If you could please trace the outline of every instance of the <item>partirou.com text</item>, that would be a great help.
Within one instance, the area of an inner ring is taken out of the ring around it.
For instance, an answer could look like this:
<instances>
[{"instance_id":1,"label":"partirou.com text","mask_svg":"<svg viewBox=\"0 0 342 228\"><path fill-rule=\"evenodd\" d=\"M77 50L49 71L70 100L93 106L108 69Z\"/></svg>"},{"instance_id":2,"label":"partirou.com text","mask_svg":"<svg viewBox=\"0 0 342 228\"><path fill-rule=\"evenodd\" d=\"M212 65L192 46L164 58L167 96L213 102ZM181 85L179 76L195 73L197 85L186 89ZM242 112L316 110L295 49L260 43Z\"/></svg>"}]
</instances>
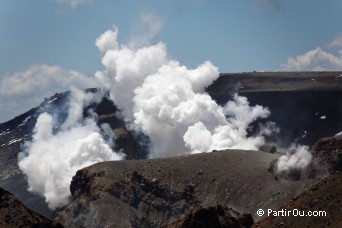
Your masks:
<instances>
[{"instance_id":1,"label":"partirou.com text","mask_svg":"<svg viewBox=\"0 0 342 228\"><path fill-rule=\"evenodd\" d=\"M327 215L326 211L307 211L295 209L290 209L292 210L286 209L277 210L267 209L268 210L259 209L256 214L259 216L267 215L268 216L283 217L290 216L315 217L322 217L327 216Z\"/></svg>"}]
</instances>

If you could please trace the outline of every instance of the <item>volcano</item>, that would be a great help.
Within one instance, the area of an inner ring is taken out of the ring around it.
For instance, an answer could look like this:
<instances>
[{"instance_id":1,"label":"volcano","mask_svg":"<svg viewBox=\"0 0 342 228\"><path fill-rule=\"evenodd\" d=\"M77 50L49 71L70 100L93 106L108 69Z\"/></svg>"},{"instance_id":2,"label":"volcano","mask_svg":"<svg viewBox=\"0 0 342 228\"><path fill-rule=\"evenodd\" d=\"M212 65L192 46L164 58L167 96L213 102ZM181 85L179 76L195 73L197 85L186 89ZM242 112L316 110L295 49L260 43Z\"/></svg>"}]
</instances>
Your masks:
<instances>
[{"instance_id":1,"label":"volcano","mask_svg":"<svg viewBox=\"0 0 342 228\"><path fill-rule=\"evenodd\" d=\"M269 108L271 114L267 120L275 122L280 131L266 136L266 144L276 147L278 152L270 153L258 151L249 151L229 150L159 159L148 159L148 138L142 134L137 134L123 121L119 111L107 96L98 104L92 104L84 108L84 117L90 114L86 110L95 109L97 124L108 123L115 136L114 151L122 151L126 160L101 163L79 170L73 178L71 185L72 200L69 204L55 211L51 211L42 197L29 192L26 178L18 168L18 154L22 149L23 142L32 140L32 132L40 114L58 111L60 124L67 118L66 104L71 92L59 93L45 99L40 105L13 119L0 125L0 187L12 193L30 209L66 225L101 226L119 224L125 227L156 227L176 224L181 215L202 207L207 208L221 206L229 211L231 218L241 222L240 217L245 213L249 214L256 222L263 218L255 214L257 209L279 208L309 189L315 188L316 184L324 185L324 179L319 181L316 177L295 181L279 180L268 170L272 161L280 157L284 148L288 148L291 143L305 144L311 147L321 138L334 136L342 131L342 106L340 101L342 97L342 72L254 72L250 73L221 74L219 78L205 90L219 105L231 100L235 93L247 97L251 105L261 105ZM331 147L326 146L324 150L315 152L315 159L324 156L324 163L316 162L325 174L319 177L324 178L339 169L339 156L329 156L330 150L333 155L339 153L340 148L335 140ZM248 129L248 134L253 135L266 120L258 118ZM335 174L334 178L329 179L329 183L333 182L339 184L340 176ZM88 89L87 92L96 93L98 89ZM330 194L327 187L324 194ZM338 217L328 217L333 221ZM309 197L308 202L315 199ZM338 203L331 200L332 205Z\"/></svg>"}]
</instances>

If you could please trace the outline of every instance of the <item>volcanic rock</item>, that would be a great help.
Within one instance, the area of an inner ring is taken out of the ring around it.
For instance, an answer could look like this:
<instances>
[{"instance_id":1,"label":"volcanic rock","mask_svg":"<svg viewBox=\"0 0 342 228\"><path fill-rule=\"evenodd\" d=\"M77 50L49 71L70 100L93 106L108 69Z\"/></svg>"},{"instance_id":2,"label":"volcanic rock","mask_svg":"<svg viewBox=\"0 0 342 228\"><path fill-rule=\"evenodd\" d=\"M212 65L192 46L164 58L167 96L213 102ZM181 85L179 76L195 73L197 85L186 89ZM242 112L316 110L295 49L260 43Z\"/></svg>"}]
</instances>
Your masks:
<instances>
[{"instance_id":1,"label":"volcanic rock","mask_svg":"<svg viewBox=\"0 0 342 228\"><path fill-rule=\"evenodd\" d=\"M326 170L329 173L334 173L338 171L342 171L342 135L338 136L330 137L319 139L317 142L312 148L312 153L315 159L315 161L314 165L316 169L320 169L322 171Z\"/></svg>"},{"instance_id":2,"label":"volcanic rock","mask_svg":"<svg viewBox=\"0 0 342 228\"><path fill-rule=\"evenodd\" d=\"M252 216L249 214L243 214L241 215L231 209L227 208L223 208L220 204L216 206L206 207L201 207L194 209L187 213L180 219L170 224L165 226L165 228L190 228L194 227L199 228L204 228L209 227L214 228L229 227L233 228L250 227L252 226L254 222Z\"/></svg>"},{"instance_id":3,"label":"volcanic rock","mask_svg":"<svg viewBox=\"0 0 342 228\"><path fill-rule=\"evenodd\" d=\"M318 183L291 200L280 208L277 210L291 211L291 216L271 216L264 219L253 226L256 227L290 227L288 228L297 227L342 227L342 206L341 208L342 200L342 173L337 173L324 179L323 179ZM297 214L297 209L303 215L308 215L309 211L314 213L318 216L292 216L293 213Z\"/></svg>"},{"instance_id":4,"label":"volcanic rock","mask_svg":"<svg viewBox=\"0 0 342 228\"><path fill-rule=\"evenodd\" d=\"M276 153L277 151L277 150L276 146L268 144L265 144L259 147L259 151L267 152L272 153Z\"/></svg>"},{"instance_id":5,"label":"volcanic rock","mask_svg":"<svg viewBox=\"0 0 342 228\"><path fill-rule=\"evenodd\" d=\"M23 227L29 227L27 228L34 227L63 227L62 225L56 222L52 221L45 217L35 212L28 208L19 201L10 193L0 188L0 228Z\"/></svg>"},{"instance_id":6,"label":"volcanic rock","mask_svg":"<svg viewBox=\"0 0 342 228\"><path fill-rule=\"evenodd\" d=\"M311 185L315 183L315 180L307 180L295 182L286 182L276 181L273 175L267 170L270 162L280 155L255 151L227 150L223 151L158 159L102 162L80 170L73 178L71 185L71 192L74 199L65 209L57 214L56 220L67 225L76 225L88 227L101 226L136 227L160 227L171 223L179 219L183 214L200 207L212 207L220 204L224 207L232 208L240 214L247 213L251 214L255 220L261 219L254 213L260 208L271 208L276 209Z\"/></svg>"}]
</instances>

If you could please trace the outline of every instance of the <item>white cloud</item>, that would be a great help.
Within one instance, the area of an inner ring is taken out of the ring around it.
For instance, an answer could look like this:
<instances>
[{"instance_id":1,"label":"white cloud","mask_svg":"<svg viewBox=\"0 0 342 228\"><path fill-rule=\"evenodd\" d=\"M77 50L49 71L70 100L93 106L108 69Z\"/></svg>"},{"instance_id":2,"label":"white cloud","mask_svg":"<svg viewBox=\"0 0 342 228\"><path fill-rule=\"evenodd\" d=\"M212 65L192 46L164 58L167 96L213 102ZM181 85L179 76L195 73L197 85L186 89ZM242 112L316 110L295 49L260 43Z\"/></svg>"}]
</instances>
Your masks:
<instances>
[{"instance_id":1,"label":"white cloud","mask_svg":"<svg viewBox=\"0 0 342 228\"><path fill-rule=\"evenodd\" d=\"M0 80L0 122L3 122L24 112L41 103L45 97L49 97L58 92L62 92L68 90L72 87L83 88L92 87L96 87L96 79L88 77L78 72L64 69L58 66L40 65L33 65L23 70L3 76Z\"/></svg>"},{"instance_id":2,"label":"white cloud","mask_svg":"<svg viewBox=\"0 0 342 228\"><path fill-rule=\"evenodd\" d=\"M329 48L335 48L342 49L342 34L339 34L329 45L328 44Z\"/></svg>"},{"instance_id":3,"label":"white cloud","mask_svg":"<svg viewBox=\"0 0 342 228\"><path fill-rule=\"evenodd\" d=\"M282 69L288 71L338 71L342 70L342 35L338 35L329 45L328 43L329 50L323 50L320 46L303 54L295 57L289 57L287 63L281 65Z\"/></svg>"}]
</instances>

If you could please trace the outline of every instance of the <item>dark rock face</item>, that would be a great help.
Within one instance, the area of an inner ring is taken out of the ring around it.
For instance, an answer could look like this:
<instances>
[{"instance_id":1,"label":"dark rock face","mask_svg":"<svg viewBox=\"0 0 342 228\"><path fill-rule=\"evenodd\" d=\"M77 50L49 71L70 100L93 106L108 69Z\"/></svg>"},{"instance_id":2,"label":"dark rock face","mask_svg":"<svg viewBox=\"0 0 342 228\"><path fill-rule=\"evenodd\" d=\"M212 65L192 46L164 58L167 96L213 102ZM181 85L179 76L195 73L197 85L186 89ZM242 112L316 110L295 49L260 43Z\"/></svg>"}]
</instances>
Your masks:
<instances>
[{"instance_id":1,"label":"dark rock face","mask_svg":"<svg viewBox=\"0 0 342 228\"><path fill-rule=\"evenodd\" d=\"M256 211L260 208L277 208L313 184L316 180L308 180L297 182L284 182L276 181L271 173L267 171L269 163L280 155L253 151L228 150L215 152L184 156L160 159L128 161L116 161L99 163L78 171L71 182L71 190L74 200L62 211L57 214L56 220L66 225L76 225L89 227L100 226L135 227L160 227L172 223L191 210L202 207L210 207L218 205L231 208L240 213L250 213L257 221ZM240 224L238 218L234 215Z\"/></svg>"},{"instance_id":2,"label":"dark rock face","mask_svg":"<svg viewBox=\"0 0 342 228\"><path fill-rule=\"evenodd\" d=\"M36 227L64 227L60 224L50 220L45 217L40 215L26 207L20 202L10 193L0 188L0 227L4 228L9 227L29 227L27 228Z\"/></svg>"},{"instance_id":3,"label":"dark rock face","mask_svg":"<svg viewBox=\"0 0 342 228\"><path fill-rule=\"evenodd\" d=\"M273 143L282 147L287 147L292 143L297 143L311 146L320 138L334 135L342 131L342 104L341 100L342 94L342 78L340 76L342 72L257 72L253 73L234 73L222 74L207 90L211 97L221 104L225 104L231 98L234 92L240 95L247 97L251 105L261 105L270 109L272 115L266 120L275 122L280 129L279 135L267 138L268 143ZM251 135L259 124L265 122L262 120L254 123L251 129Z\"/></svg>"},{"instance_id":4,"label":"dark rock face","mask_svg":"<svg viewBox=\"0 0 342 228\"><path fill-rule=\"evenodd\" d=\"M240 93L241 95L246 96L252 105L258 104L269 108L271 115L267 120L275 122L280 129L280 132L274 137L269 137L267 141L283 147L287 147L292 143L297 143L311 146L320 138L334 135L342 131L342 116L339 114L342 113L342 104L341 99L342 95L342 91L269 91L265 92L258 92ZM257 122L252 126L257 127L259 123Z\"/></svg>"},{"instance_id":5,"label":"dark rock face","mask_svg":"<svg viewBox=\"0 0 342 228\"><path fill-rule=\"evenodd\" d=\"M252 226L254 222L252 216L249 214L244 214L240 215L236 212L231 209L224 208L220 205L209 207L201 207L194 209L187 213L180 219L170 224L165 226L165 228L193 228L191 227L202 228L210 227L214 228L229 227L233 228L250 227ZM232 215L234 213L235 217Z\"/></svg>"},{"instance_id":6,"label":"dark rock face","mask_svg":"<svg viewBox=\"0 0 342 228\"><path fill-rule=\"evenodd\" d=\"M324 169L330 174L334 173L338 171L342 172L342 135L339 136L331 137L330 137L319 139L317 143L312 147L312 153L315 159L314 167L316 167L316 169L320 169L320 171L324 171Z\"/></svg>"},{"instance_id":7,"label":"dark rock face","mask_svg":"<svg viewBox=\"0 0 342 228\"><path fill-rule=\"evenodd\" d=\"M259 151L271 153L276 153L277 151L277 150L276 146L268 144L264 144L266 145L263 145L259 147Z\"/></svg>"}]
</instances>

